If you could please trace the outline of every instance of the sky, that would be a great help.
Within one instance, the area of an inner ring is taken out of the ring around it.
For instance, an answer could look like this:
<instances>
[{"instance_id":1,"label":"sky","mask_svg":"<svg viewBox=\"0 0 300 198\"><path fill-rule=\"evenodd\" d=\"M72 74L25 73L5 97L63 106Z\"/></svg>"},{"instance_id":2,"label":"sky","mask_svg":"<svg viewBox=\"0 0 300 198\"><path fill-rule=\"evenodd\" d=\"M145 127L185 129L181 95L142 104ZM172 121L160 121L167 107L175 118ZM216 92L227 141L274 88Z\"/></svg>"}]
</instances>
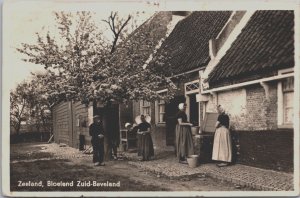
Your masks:
<instances>
[{"instance_id":1,"label":"sky","mask_svg":"<svg viewBox=\"0 0 300 198\"><path fill-rule=\"evenodd\" d=\"M3 62L4 70L7 69L7 72L2 72L10 76L9 80L5 81L5 89L12 89L16 87L18 83L30 78L30 72L35 72L44 71L43 66L22 61L26 56L17 52L16 48L21 46L21 43L35 44L37 38L35 34L37 32L42 33L42 35L46 35L47 31L55 32L55 28L54 11L68 11L73 12L82 10L95 12L94 19L97 25L102 29L103 29L107 38L112 38L112 35L107 24L100 20L107 19L111 12L112 11L118 11L119 15L124 18L127 18L128 14L139 12L139 16L137 16L131 21L136 20L136 24L139 25L154 14L154 10L152 9L153 5L149 5L150 10L146 9L147 11L143 12L140 8L135 9L118 5L119 6L107 3L95 3L91 2L77 3L66 3L63 1L58 2L56 1L43 1L11 0L4 3L3 13L3 52L4 50Z\"/></svg>"},{"instance_id":2,"label":"sky","mask_svg":"<svg viewBox=\"0 0 300 198\"><path fill-rule=\"evenodd\" d=\"M127 17L129 13L140 11L140 17L137 18L137 24L140 24L152 15L155 11L162 10L205 10L209 9L214 10L235 10L256 8L256 6L265 9L275 9L282 8L282 1L274 0L271 7L269 1L259 1L265 3L265 5L253 3L256 0L251 0L251 4L233 3L238 1L236 0L226 1L231 3L221 5L220 2L226 2L225 0L219 0L185 1L183 4L180 0L160 1L159 6L155 0L117 0L113 1L103 0L7 0L3 5L3 75L3 91L5 92L15 88L18 83L30 77L30 72L34 72L43 70L43 66L24 62L21 59L25 57L16 51L16 47L20 47L21 43L35 44L36 40L35 32L45 33L49 30L53 30L55 24L54 19L53 11L91 11L95 12L95 19L101 28L107 29L108 25L100 20L107 19L111 11L118 11L121 16ZM274 2L281 2L276 7ZM247 2L247 0L238 2ZM288 2L294 0L285 0ZM144 15L141 11L145 11Z\"/></svg>"}]
</instances>

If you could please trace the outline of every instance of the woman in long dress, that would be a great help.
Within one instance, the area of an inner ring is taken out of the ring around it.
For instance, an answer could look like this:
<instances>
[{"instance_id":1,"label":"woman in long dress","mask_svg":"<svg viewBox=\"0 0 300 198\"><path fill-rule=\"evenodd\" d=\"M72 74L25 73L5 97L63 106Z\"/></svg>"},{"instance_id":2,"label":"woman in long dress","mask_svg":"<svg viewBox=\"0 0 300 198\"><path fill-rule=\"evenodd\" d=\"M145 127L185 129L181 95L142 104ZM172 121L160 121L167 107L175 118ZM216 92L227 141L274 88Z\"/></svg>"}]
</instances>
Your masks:
<instances>
[{"instance_id":1,"label":"woman in long dress","mask_svg":"<svg viewBox=\"0 0 300 198\"><path fill-rule=\"evenodd\" d=\"M187 116L185 112L186 107L184 103L180 103L178 107L180 111L177 113L176 138L176 152L179 163L183 163L186 164L187 162L187 157L194 154L193 142L192 137L191 128L192 124L187 122Z\"/></svg>"},{"instance_id":2,"label":"woman in long dress","mask_svg":"<svg viewBox=\"0 0 300 198\"><path fill-rule=\"evenodd\" d=\"M138 126L138 132L137 130L138 138L138 156L142 156L142 161L146 161L150 160L150 158L154 156L154 152L153 143L151 135L151 126L146 120L144 115L141 115L141 121L142 121Z\"/></svg>"},{"instance_id":3,"label":"woman in long dress","mask_svg":"<svg viewBox=\"0 0 300 198\"><path fill-rule=\"evenodd\" d=\"M220 162L222 162L216 165L220 167L225 166L226 166L230 164L232 160L232 146L230 134L229 129L229 117L225 112L221 105L218 105L217 109L219 114L218 119L215 126L216 126L216 131L214 137L213 149L212 156L212 160L215 160Z\"/></svg>"}]
</instances>

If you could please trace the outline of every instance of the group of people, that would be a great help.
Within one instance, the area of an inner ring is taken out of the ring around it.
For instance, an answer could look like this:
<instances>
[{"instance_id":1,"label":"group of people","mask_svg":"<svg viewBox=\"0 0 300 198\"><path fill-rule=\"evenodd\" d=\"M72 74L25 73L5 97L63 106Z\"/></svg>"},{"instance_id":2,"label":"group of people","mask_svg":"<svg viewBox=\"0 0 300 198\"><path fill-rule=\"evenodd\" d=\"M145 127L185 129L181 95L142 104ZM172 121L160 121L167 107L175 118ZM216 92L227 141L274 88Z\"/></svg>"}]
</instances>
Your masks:
<instances>
[{"instance_id":1,"label":"group of people","mask_svg":"<svg viewBox=\"0 0 300 198\"><path fill-rule=\"evenodd\" d=\"M212 160L217 161L217 166L220 167L227 166L231 163L232 159L232 147L230 134L229 129L229 116L225 112L224 108L220 105L218 105L217 108L219 115L215 125L216 129L214 136L212 155ZM192 124L187 121L187 116L185 112L186 106L183 102L178 105L179 111L176 116L177 120L176 131L176 144L175 142L176 149L176 153L179 163L187 164L187 157L194 154L194 150L191 129Z\"/></svg>"},{"instance_id":2,"label":"group of people","mask_svg":"<svg viewBox=\"0 0 300 198\"><path fill-rule=\"evenodd\" d=\"M226 166L230 164L232 160L232 151L230 134L229 129L229 117L221 105L217 105L217 110L219 114L215 127L216 127L213 144L212 160L218 161L217 166L221 167ZM185 112L186 106L183 102L178 105L179 111L176 117L177 119L175 145L176 155L180 163L187 164L187 157L194 154L194 149L192 137L191 128L192 124L188 122L187 116ZM140 160L145 161L149 160L154 156L154 152L153 143L151 135L151 125L146 120L144 115L140 116L141 123L135 126L126 125L127 129L131 131L135 131L137 135L138 152L138 156L141 156ZM89 132L92 137L91 141L93 148L93 161L96 167L97 165L104 166L103 160L104 150L104 140L105 134L101 122L100 116L96 115L94 118L94 122L90 125ZM115 153L116 147L113 152Z\"/></svg>"},{"instance_id":3,"label":"group of people","mask_svg":"<svg viewBox=\"0 0 300 198\"><path fill-rule=\"evenodd\" d=\"M154 156L154 152L153 143L151 135L151 127L150 123L147 122L144 115L140 116L141 123L135 126L127 125L126 126L127 129L131 131L136 131L138 142L137 141L138 147L138 156L141 156L141 161L145 161L149 160ZM89 129L89 133L91 137L92 135L91 141L93 148L93 162L95 166L105 166L104 159L104 138L108 136L105 132L101 123L101 119L99 115L97 115L93 117L93 122L90 126ZM117 157L117 145L113 142L109 144L112 149L112 153L115 160Z\"/></svg>"}]
</instances>

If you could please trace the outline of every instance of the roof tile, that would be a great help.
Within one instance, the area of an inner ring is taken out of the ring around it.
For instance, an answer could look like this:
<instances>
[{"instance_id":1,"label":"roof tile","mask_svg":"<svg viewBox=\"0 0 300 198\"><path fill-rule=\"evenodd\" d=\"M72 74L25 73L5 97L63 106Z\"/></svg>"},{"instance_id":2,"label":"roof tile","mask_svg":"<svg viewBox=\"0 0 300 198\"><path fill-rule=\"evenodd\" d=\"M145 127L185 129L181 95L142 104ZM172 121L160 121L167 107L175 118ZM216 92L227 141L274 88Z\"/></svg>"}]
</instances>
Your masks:
<instances>
[{"instance_id":1,"label":"roof tile","mask_svg":"<svg viewBox=\"0 0 300 198\"><path fill-rule=\"evenodd\" d=\"M239 78L238 82L243 81L242 77L246 75L256 75L258 79L263 76L269 76L279 69L290 67L294 67L294 15L293 11L280 11L256 11L237 38L233 43L231 47L216 66L210 74L208 79L211 88L221 86L222 81L231 84L236 83ZM256 74L261 73L261 76Z\"/></svg>"},{"instance_id":2,"label":"roof tile","mask_svg":"<svg viewBox=\"0 0 300 198\"><path fill-rule=\"evenodd\" d=\"M172 73L177 74L185 72L203 66L208 63L210 59L209 54L209 39L216 38L219 33L225 24L228 20L232 12L230 11L196 11L191 14L177 24L171 33L162 44L162 45L158 51L158 54L165 54L165 53L169 56L165 64L169 66Z\"/></svg>"}]
</instances>

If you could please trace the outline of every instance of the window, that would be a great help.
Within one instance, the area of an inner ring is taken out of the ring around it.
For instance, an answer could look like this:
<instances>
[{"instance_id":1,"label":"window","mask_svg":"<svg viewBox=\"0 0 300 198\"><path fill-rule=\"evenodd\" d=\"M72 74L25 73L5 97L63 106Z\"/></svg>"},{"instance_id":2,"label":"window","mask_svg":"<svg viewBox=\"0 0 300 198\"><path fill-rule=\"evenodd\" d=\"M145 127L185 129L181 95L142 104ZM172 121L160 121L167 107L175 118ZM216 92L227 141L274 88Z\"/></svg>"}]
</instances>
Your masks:
<instances>
[{"instance_id":1,"label":"window","mask_svg":"<svg viewBox=\"0 0 300 198\"><path fill-rule=\"evenodd\" d=\"M146 115L152 116L151 115L151 109L150 104L152 104L148 101L143 100L142 103L142 105L141 114Z\"/></svg>"},{"instance_id":2,"label":"window","mask_svg":"<svg viewBox=\"0 0 300 198\"><path fill-rule=\"evenodd\" d=\"M185 83L185 94L195 93L199 92L199 85L200 87L199 82L199 80L194 80L194 81L187 83Z\"/></svg>"},{"instance_id":3,"label":"window","mask_svg":"<svg viewBox=\"0 0 300 198\"><path fill-rule=\"evenodd\" d=\"M200 80L198 79L184 84L186 103L187 107L186 110L187 116L189 121L196 125L199 125L200 106L198 102L197 103L196 94L200 94L200 88L199 90L200 84Z\"/></svg>"},{"instance_id":4,"label":"window","mask_svg":"<svg viewBox=\"0 0 300 198\"><path fill-rule=\"evenodd\" d=\"M292 77L288 78L286 78L282 83L283 101L283 124L287 125L289 124L293 124L293 106L294 88L294 78Z\"/></svg>"},{"instance_id":5,"label":"window","mask_svg":"<svg viewBox=\"0 0 300 198\"><path fill-rule=\"evenodd\" d=\"M292 128L293 126L293 120L294 114L293 110L294 110L293 104L294 92L294 77L288 77L278 82L278 117L277 115L278 121L278 127L281 128Z\"/></svg>"},{"instance_id":6,"label":"window","mask_svg":"<svg viewBox=\"0 0 300 198\"><path fill-rule=\"evenodd\" d=\"M164 123L165 121L165 101L163 100L159 100L158 103L158 123Z\"/></svg>"},{"instance_id":7,"label":"window","mask_svg":"<svg viewBox=\"0 0 300 198\"><path fill-rule=\"evenodd\" d=\"M166 111L166 104L164 100L160 99L160 100L155 101L155 122L158 123L165 123L166 121L165 115ZM157 92L159 95L164 96L167 94L167 90L165 89L163 90L161 90Z\"/></svg>"}]
</instances>

